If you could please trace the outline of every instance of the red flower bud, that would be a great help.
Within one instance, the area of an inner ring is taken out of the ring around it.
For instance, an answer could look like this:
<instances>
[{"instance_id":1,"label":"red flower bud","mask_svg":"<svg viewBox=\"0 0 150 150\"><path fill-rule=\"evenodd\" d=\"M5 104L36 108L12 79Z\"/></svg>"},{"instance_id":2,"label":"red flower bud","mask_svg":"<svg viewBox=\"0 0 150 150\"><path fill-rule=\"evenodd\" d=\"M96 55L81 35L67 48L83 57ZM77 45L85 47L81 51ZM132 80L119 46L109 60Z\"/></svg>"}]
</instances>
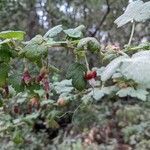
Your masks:
<instances>
[{"instance_id":1,"label":"red flower bud","mask_svg":"<svg viewBox=\"0 0 150 150\"><path fill-rule=\"evenodd\" d=\"M30 74L27 67L26 69L25 67L22 79L22 82L28 85L31 81L32 79Z\"/></svg>"},{"instance_id":2,"label":"red flower bud","mask_svg":"<svg viewBox=\"0 0 150 150\"><path fill-rule=\"evenodd\" d=\"M48 75L45 75L45 76L42 81L44 90L45 90L47 100L48 98L49 100L49 94L50 88L49 84Z\"/></svg>"},{"instance_id":3,"label":"red flower bud","mask_svg":"<svg viewBox=\"0 0 150 150\"><path fill-rule=\"evenodd\" d=\"M48 72L46 68L47 67L42 67L40 71L40 73L37 78L37 82L43 81L42 80Z\"/></svg>"},{"instance_id":4,"label":"red flower bud","mask_svg":"<svg viewBox=\"0 0 150 150\"><path fill-rule=\"evenodd\" d=\"M13 112L17 114L20 113L20 110L18 105L14 105L13 108Z\"/></svg>"},{"instance_id":5,"label":"red flower bud","mask_svg":"<svg viewBox=\"0 0 150 150\"><path fill-rule=\"evenodd\" d=\"M7 84L6 83L4 87L3 85L3 94L6 96L10 95L9 94L9 88Z\"/></svg>"},{"instance_id":6,"label":"red flower bud","mask_svg":"<svg viewBox=\"0 0 150 150\"><path fill-rule=\"evenodd\" d=\"M29 109L32 109L32 107L36 108L38 110L40 107L40 103L38 97L34 97L30 99L29 108ZM31 111L32 110L30 110L30 111Z\"/></svg>"},{"instance_id":7,"label":"red flower bud","mask_svg":"<svg viewBox=\"0 0 150 150\"><path fill-rule=\"evenodd\" d=\"M57 105L60 106L65 106L67 103L64 98L59 98L57 101Z\"/></svg>"},{"instance_id":8,"label":"red flower bud","mask_svg":"<svg viewBox=\"0 0 150 150\"><path fill-rule=\"evenodd\" d=\"M48 79L48 75L46 75L42 81L43 83L43 87L45 91L45 92L49 92L50 88Z\"/></svg>"},{"instance_id":9,"label":"red flower bud","mask_svg":"<svg viewBox=\"0 0 150 150\"><path fill-rule=\"evenodd\" d=\"M49 99L49 93L46 93L46 98Z\"/></svg>"}]
</instances>

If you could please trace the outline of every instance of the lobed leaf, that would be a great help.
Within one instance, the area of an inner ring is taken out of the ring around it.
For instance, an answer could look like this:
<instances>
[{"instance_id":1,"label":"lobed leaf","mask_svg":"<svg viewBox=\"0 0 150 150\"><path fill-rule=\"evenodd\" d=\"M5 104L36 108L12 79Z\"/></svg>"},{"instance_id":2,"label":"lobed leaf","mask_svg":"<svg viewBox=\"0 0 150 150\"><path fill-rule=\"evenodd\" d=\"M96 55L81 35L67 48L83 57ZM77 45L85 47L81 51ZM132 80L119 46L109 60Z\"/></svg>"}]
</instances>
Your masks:
<instances>
[{"instance_id":1,"label":"lobed leaf","mask_svg":"<svg viewBox=\"0 0 150 150\"><path fill-rule=\"evenodd\" d=\"M145 2L144 4L144 2L140 0L135 0L137 1L134 1L130 3L129 4L126 9L123 15L122 15L115 20L115 22L118 26L119 27L123 26L124 25L129 22L134 21L140 22L145 21L148 19L150 19L150 2Z\"/></svg>"},{"instance_id":2,"label":"lobed leaf","mask_svg":"<svg viewBox=\"0 0 150 150\"><path fill-rule=\"evenodd\" d=\"M82 39L81 39L78 44L77 47L79 50L84 50L85 48L91 51L92 52L96 52L100 51L101 46L100 45L98 41L97 42L96 38L91 37L87 37Z\"/></svg>"},{"instance_id":3,"label":"lobed leaf","mask_svg":"<svg viewBox=\"0 0 150 150\"><path fill-rule=\"evenodd\" d=\"M81 25L73 29L70 29L64 30L64 33L68 36L72 38L81 38L82 34L82 30L86 28L85 27L84 25Z\"/></svg>"},{"instance_id":4,"label":"lobed leaf","mask_svg":"<svg viewBox=\"0 0 150 150\"><path fill-rule=\"evenodd\" d=\"M147 95L150 93L144 89L139 89L141 88L135 89L131 87L126 87L128 88L124 88L118 91L116 94L117 95L120 97L125 97L129 96L140 99L141 100L145 101L147 99Z\"/></svg>"},{"instance_id":5,"label":"lobed leaf","mask_svg":"<svg viewBox=\"0 0 150 150\"><path fill-rule=\"evenodd\" d=\"M76 62L77 63L75 63L71 65L70 66L67 72L67 75L66 75L68 79L72 79L72 84L77 90L82 91L84 88L85 90L86 84L86 80L84 78L85 73L87 70L85 66L81 64Z\"/></svg>"},{"instance_id":6,"label":"lobed leaf","mask_svg":"<svg viewBox=\"0 0 150 150\"><path fill-rule=\"evenodd\" d=\"M0 32L0 38L5 39L12 39L23 40L24 38L25 32L21 31L15 31L9 30L11 31L4 31Z\"/></svg>"},{"instance_id":7,"label":"lobed leaf","mask_svg":"<svg viewBox=\"0 0 150 150\"><path fill-rule=\"evenodd\" d=\"M45 35L42 37L45 37L52 38L56 36L61 32L63 31L62 25L58 25L54 27L47 31Z\"/></svg>"},{"instance_id":8,"label":"lobed leaf","mask_svg":"<svg viewBox=\"0 0 150 150\"><path fill-rule=\"evenodd\" d=\"M117 70L123 61L124 60L128 58L127 56L121 56L116 58L107 65L101 75L101 80L104 81L105 81L111 78L112 76Z\"/></svg>"},{"instance_id":9,"label":"lobed leaf","mask_svg":"<svg viewBox=\"0 0 150 150\"><path fill-rule=\"evenodd\" d=\"M0 87L4 86L6 84L8 76L9 68L8 64L4 63L1 63L0 66Z\"/></svg>"}]
</instances>

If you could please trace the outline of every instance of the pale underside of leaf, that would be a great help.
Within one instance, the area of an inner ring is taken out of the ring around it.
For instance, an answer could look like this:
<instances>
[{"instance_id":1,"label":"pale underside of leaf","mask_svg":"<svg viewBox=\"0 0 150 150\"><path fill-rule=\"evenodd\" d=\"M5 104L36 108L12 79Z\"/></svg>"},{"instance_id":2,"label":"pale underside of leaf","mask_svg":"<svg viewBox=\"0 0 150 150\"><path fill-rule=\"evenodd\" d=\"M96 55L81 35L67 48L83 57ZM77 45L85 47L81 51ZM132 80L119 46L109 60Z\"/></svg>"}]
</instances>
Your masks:
<instances>
[{"instance_id":1,"label":"pale underside of leaf","mask_svg":"<svg viewBox=\"0 0 150 150\"><path fill-rule=\"evenodd\" d=\"M105 81L111 78L113 74L114 74L121 64L123 60L129 58L125 56L121 56L117 58L110 62L105 68L101 75L101 80L104 81Z\"/></svg>"},{"instance_id":2,"label":"pale underside of leaf","mask_svg":"<svg viewBox=\"0 0 150 150\"><path fill-rule=\"evenodd\" d=\"M109 86L107 87L103 87L102 89L98 88L95 88L87 95L91 96L96 100L100 100L102 98L106 95L110 95L114 92L116 92L120 89L118 87L114 86Z\"/></svg>"},{"instance_id":3,"label":"pale underside of leaf","mask_svg":"<svg viewBox=\"0 0 150 150\"><path fill-rule=\"evenodd\" d=\"M120 90L115 94L118 95L120 97L124 97L129 96L140 99L141 100L145 101L147 99L147 95L150 93L144 89L135 89L131 87L127 87L129 88L125 88Z\"/></svg>"},{"instance_id":4,"label":"pale underside of leaf","mask_svg":"<svg viewBox=\"0 0 150 150\"><path fill-rule=\"evenodd\" d=\"M48 31L47 32L44 36L45 37L49 37L50 38L54 37L61 32L62 32L63 28L62 29L62 25L58 25L52 28Z\"/></svg>"},{"instance_id":5,"label":"pale underside of leaf","mask_svg":"<svg viewBox=\"0 0 150 150\"><path fill-rule=\"evenodd\" d=\"M128 79L132 79L133 80L140 85L142 85L146 87L146 88L150 88L150 62L148 57L136 57L138 58L133 58L126 60L124 60L120 68L121 74Z\"/></svg>"},{"instance_id":6,"label":"pale underside of leaf","mask_svg":"<svg viewBox=\"0 0 150 150\"><path fill-rule=\"evenodd\" d=\"M115 20L115 22L118 26L119 27L123 26L124 25L129 22L134 21L140 22L145 21L150 18L150 2L148 2L144 3L144 2L140 0L136 0L138 1L131 2L127 7L123 15L122 15Z\"/></svg>"}]
</instances>

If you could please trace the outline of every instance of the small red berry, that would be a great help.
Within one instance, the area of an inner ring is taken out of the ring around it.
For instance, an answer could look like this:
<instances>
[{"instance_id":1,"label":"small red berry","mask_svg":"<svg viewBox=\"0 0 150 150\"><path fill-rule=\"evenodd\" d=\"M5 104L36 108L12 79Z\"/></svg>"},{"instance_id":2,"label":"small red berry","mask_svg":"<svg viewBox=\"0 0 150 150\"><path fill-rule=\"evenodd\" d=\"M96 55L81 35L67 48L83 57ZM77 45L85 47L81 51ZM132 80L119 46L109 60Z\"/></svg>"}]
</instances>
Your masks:
<instances>
[{"instance_id":1,"label":"small red berry","mask_svg":"<svg viewBox=\"0 0 150 150\"><path fill-rule=\"evenodd\" d=\"M97 72L94 70L93 72L92 70L93 78L95 78L97 77Z\"/></svg>"},{"instance_id":2,"label":"small red berry","mask_svg":"<svg viewBox=\"0 0 150 150\"><path fill-rule=\"evenodd\" d=\"M93 71L88 71L85 76L86 81L87 80L91 80L92 78L96 78L97 76L97 74L95 70Z\"/></svg>"}]
</instances>

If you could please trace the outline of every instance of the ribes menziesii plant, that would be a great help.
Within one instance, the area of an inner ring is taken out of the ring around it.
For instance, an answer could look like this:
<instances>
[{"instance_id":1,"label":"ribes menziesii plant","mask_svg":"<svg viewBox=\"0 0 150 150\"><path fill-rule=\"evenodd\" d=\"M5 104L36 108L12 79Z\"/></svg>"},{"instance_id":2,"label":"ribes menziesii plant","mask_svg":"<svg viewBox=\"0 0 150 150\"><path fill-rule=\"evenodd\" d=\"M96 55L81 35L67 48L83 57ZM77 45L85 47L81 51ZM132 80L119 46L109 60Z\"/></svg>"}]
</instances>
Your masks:
<instances>
[{"instance_id":1,"label":"ribes menziesii plant","mask_svg":"<svg viewBox=\"0 0 150 150\"><path fill-rule=\"evenodd\" d=\"M0 143L2 149L57 149L71 149L78 150L95 148L112 150L127 149L146 150L150 149L149 138L150 117L149 113L150 103L149 99L150 95L150 44L149 42L134 46L131 43L136 22L144 21L150 18L149 14L150 6L149 2L144 3L140 0L129 3L124 14L115 21L119 27L129 22L133 22L133 26L128 45L123 48L114 45L110 45L103 49L97 39L92 37L84 37L85 26L81 25L75 28L65 29L61 24L52 28L44 35L37 35L29 41L24 41L25 36L25 32L21 31L4 31L0 32L0 122ZM73 54L73 63L70 64L66 72L66 77L61 80L58 77L63 69L52 65L54 63L49 61L49 51L52 49L59 50L60 48L69 53L67 57ZM99 62L99 67L90 68L89 61L89 55L96 55L100 58L94 61Z\"/></svg>"}]
</instances>

